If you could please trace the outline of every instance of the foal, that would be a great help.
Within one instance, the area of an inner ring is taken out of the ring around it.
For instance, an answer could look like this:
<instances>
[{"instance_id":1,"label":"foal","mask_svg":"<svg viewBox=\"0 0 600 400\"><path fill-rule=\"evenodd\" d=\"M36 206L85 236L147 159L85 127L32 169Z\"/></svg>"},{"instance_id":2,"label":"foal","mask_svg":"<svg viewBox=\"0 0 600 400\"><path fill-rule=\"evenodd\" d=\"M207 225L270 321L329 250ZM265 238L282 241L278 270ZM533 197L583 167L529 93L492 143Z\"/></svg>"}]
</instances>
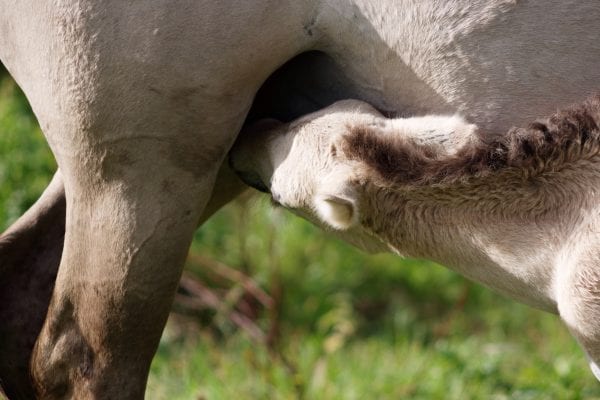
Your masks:
<instances>
[{"instance_id":1,"label":"foal","mask_svg":"<svg viewBox=\"0 0 600 400\"><path fill-rule=\"evenodd\" d=\"M558 112L547 119L534 122L528 128L513 128L503 136L486 136L457 116L432 116L389 120L365 103L349 99L288 124L270 124L261 134L243 135L231 151L231 165L247 183L270 193L273 201L328 229L363 249L371 251L391 251L400 255L428 259L441 263L471 279L527 304L559 314L586 352L594 375L600 379L600 131L600 95L577 106Z\"/></svg>"}]
</instances>

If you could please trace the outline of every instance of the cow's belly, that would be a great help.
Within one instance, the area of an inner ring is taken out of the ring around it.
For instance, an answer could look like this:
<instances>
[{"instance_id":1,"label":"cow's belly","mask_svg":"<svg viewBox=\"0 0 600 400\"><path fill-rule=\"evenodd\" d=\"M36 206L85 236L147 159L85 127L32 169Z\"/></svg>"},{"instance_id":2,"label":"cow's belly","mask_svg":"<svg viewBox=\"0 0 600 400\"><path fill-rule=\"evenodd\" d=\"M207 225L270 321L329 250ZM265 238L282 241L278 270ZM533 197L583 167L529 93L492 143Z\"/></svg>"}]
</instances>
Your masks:
<instances>
[{"instance_id":1,"label":"cow's belly","mask_svg":"<svg viewBox=\"0 0 600 400\"><path fill-rule=\"evenodd\" d=\"M224 146L232 141L259 86L278 66L302 50L319 49L331 56L347 79L338 89L326 85L332 80L326 76L318 97L352 97L363 99L395 115L460 112L484 128L498 132L552 112L558 106L579 100L600 86L600 24L600 11L595 0L554 0L546 2L518 2L503 0L476 2L461 0L450 3L443 1L402 2L387 0L377 2L329 0L310 2L182 2L177 8L158 2L111 6L79 2L79 10L66 0L63 8L47 9L49 25L39 24L26 35L13 34L11 38L39 36L32 47L6 42L0 55L23 87L54 149L60 153L58 146L78 145L81 138L68 135L95 135L94 129L74 130L65 125L81 125L81 121L69 121L65 119L86 118L85 127L102 126L101 135L120 136L155 130L166 119L181 118L178 135L203 136L210 143L227 134ZM105 129L107 125L121 126L123 121L141 120L129 130ZM139 106L151 110L141 119ZM28 0L19 3L26 13ZM9 48L21 49L15 54Z\"/></svg>"},{"instance_id":2,"label":"cow's belly","mask_svg":"<svg viewBox=\"0 0 600 400\"><path fill-rule=\"evenodd\" d=\"M375 3L365 0L357 0L353 6L333 0L322 16L322 49L334 57L357 86L356 96L388 110L409 114L437 113L459 111L484 128L501 132L511 126L525 123L554 111L556 107L580 100L600 87L600 24L600 11L595 0L557 0L542 2L521 2L498 0L483 2L460 1L456 2L434 1L411 2L385 1Z\"/></svg>"}]
</instances>

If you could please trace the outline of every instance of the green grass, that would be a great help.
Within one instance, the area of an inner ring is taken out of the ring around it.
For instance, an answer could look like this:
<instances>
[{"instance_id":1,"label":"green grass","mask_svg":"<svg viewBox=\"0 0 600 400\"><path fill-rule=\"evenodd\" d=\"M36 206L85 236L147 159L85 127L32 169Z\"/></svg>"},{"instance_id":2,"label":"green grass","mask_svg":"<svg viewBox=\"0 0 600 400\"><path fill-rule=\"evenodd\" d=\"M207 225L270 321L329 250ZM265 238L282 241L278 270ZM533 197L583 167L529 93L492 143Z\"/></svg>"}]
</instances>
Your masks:
<instances>
[{"instance_id":1,"label":"green grass","mask_svg":"<svg viewBox=\"0 0 600 400\"><path fill-rule=\"evenodd\" d=\"M291 375L280 363L269 358L268 354L238 335L229 338L223 342L214 342L206 338L199 337L178 343L163 341L152 367L152 373L148 388L148 399L227 399L236 397L246 399L297 399L296 382L304 385L304 397L310 399L516 399L584 399L599 398L596 383L586 377L577 355L552 356L540 353L528 341L490 342L486 335L465 338L462 334L427 344L409 338L372 336L351 340L338 350L329 354L323 351L323 341L316 336L304 332L290 337L286 351L294 356L298 370L298 375ZM575 346L570 345L562 351L576 351Z\"/></svg>"},{"instance_id":2,"label":"green grass","mask_svg":"<svg viewBox=\"0 0 600 400\"><path fill-rule=\"evenodd\" d=\"M0 229L4 230L9 224L20 216L25 209L35 202L45 187L56 168L56 164L45 142L41 132L35 120L32 116L30 108L24 96L11 80L5 79L0 75Z\"/></svg>"},{"instance_id":3,"label":"green grass","mask_svg":"<svg viewBox=\"0 0 600 400\"><path fill-rule=\"evenodd\" d=\"M544 313L503 298L437 265L423 261L403 260L390 255L367 256L325 236L307 223L277 210L272 210L260 200L241 216L242 210L235 204L224 210L199 231L192 251L210 254L236 266L244 258L259 280L274 268L279 269L285 289L282 354L298 371L294 374L276 357L270 357L264 346L257 346L243 333L237 332L215 339L210 334L178 334L180 323L172 322L168 327L152 366L148 395L149 399L226 399L230 398L289 399L303 397L309 399L600 399L600 387L589 371L582 352L556 316ZM236 223L242 220L248 227L246 243L240 246ZM235 250L226 253L215 242ZM240 254L236 249L243 248L247 255Z\"/></svg>"},{"instance_id":4,"label":"green grass","mask_svg":"<svg viewBox=\"0 0 600 400\"><path fill-rule=\"evenodd\" d=\"M196 233L191 252L215 259L246 272L265 289L274 293L279 286L282 292L278 322L281 333L277 351L271 352L217 313L173 314L151 368L147 399L499 399L600 399L600 386L589 371L583 354L557 317L534 310L503 298L433 263L399 258L387 255L367 256L317 230L307 223L280 210L272 210L264 200L244 199L223 209ZM25 100L10 80L0 80L0 225L5 228L35 200L49 180L55 166ZM265 332L272 326L274 318L259 307L255 322ZM201 279L207 279L209 274L191 258L186 268Z\"/></svg>"}]
</instances>

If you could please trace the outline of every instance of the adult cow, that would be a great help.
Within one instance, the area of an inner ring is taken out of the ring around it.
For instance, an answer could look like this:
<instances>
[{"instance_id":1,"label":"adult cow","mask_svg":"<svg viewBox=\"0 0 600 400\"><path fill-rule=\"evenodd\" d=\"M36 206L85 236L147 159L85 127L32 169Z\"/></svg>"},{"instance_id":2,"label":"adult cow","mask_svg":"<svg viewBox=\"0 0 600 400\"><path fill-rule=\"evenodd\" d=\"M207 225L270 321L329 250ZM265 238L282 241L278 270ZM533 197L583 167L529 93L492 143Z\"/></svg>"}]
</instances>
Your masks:
<instances>
[{"instance_id":1,"label":"adult cow","mask_svg":"<svg viewBox=\"0 0 600 400\"><path fill-rule=\"evenodd\" d=\"M32 371L39 398L142 398L149 366L167 316L190 240L212 191L220 192L215 180L219 167L242 125L263 82L293 56L313 49L328 55L331 63L312 53L281 73L288 79L275 80L255 109L256 115L285 114L291 117L340 97L361 98L387 111L408 115L458 111L489 132L503 131L583 98L600 84L600 8L595 0L511 1L507 0L403 1L384 0L228 1L211 2L200 0L125 2L120 1L58 0L46 4L31 0L0 0L0 59L26 93L63 174L66 199L66 230L64 250L48 313L32 358ZM289 85L290 79L304 79L305 84ZM294 96L293 90L305 90L306 96Z\"/></svg>"}]
</instances>

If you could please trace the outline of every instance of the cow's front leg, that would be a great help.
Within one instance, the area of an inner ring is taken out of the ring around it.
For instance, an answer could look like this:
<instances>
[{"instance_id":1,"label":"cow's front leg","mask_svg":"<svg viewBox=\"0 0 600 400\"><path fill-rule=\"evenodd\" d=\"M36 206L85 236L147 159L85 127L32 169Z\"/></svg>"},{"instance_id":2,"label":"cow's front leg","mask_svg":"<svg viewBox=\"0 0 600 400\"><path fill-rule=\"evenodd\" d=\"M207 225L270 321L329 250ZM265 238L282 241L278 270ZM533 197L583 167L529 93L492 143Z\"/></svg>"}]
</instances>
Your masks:
<instances>
[{"instance_id":1,"label":"cow's front leg","mask_svg":"<svg viewBox=\"0 0 600 400\"><path fill-rule=\"evenodd\" d=\"M64 252L47 318L33 354L32 369L39 396L43 398L106 399L142 399L149 367L167 317L189 243L212 186L220 160L209 162L193 152L193 146L180 145L167 141L145 138L123 140L105 144L91 163L72 158L63 170L67 200L67 220ZM87 165L86 169L76 166Z\"/></svg>"}]
</instances>

